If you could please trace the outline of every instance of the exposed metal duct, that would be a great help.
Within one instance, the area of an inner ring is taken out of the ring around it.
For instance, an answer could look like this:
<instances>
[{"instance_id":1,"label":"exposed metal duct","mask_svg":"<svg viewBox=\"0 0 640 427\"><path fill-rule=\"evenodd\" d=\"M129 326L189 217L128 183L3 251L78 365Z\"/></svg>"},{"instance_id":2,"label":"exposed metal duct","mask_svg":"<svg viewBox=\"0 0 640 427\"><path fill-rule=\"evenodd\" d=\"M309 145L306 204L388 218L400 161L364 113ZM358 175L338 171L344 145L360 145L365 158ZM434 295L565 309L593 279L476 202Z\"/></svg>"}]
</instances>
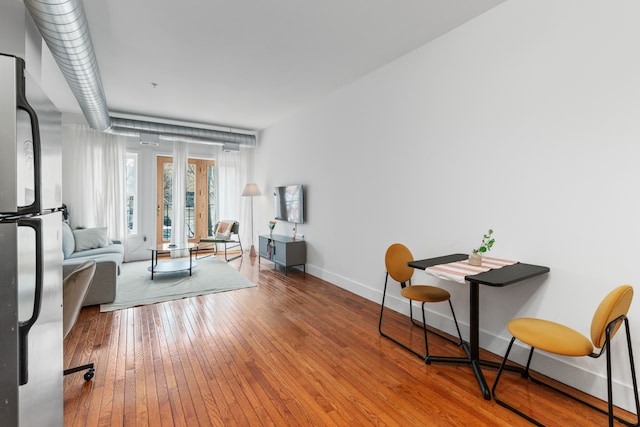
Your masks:
<instances>
[{"instance_id":1,"label":"exposed metal duct","mask_svg":"<svg viewBox=\"0 0 640 427\"><path fill-rule=\"evenodd\" d=\"M81 0L23 0L41 34L69 85L89 125L96 130L136 136L141 133L152 133L177 139L202 143L210 142L252 147L256 145L256 137L252 135L133 120L109 117L107 104L88 25Z\"/></svg>"},{"instance_id":2,"label":"exposed metal duct","mask_svg":"<svg viewBox=\"0 0 640 427\"><path fill-rule=\"evenodd\" d=\"M135 132L146 134L157 134L168 139L176 139L201 143L213 142L221 145L249 147L253 147L257 144L255 135L189 127L135 120L111 117L111 132L119 134L130 135L135 135Z\"/></svg>"},{"instance_id":3,"label":"exposed metal duct","mask_svg":"<svg viewBox=\"0 0 640 427\"><path fill-rule=\"evenodd\" d=\"M29 11L34 21L69 85L87 121L92 128L99 131L105 131L109 129L110 123L106 100L85 14L81 0L24 0L25 5Z\"/></svg>"}]
</instances>

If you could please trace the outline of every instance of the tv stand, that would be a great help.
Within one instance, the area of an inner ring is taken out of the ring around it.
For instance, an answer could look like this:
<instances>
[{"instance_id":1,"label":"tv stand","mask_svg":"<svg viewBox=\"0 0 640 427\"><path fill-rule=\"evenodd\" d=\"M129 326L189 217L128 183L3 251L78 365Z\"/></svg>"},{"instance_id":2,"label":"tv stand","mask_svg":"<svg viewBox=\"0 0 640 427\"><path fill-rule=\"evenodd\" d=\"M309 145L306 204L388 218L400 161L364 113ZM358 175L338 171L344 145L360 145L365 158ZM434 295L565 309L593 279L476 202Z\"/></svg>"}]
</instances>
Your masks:
<instances>
[{"instance_id":1,"label":"tv stand","mask_svg":"<svg viewBox=\"0 0 640 427\"><path fill-rule=\"evenodd\" d=\"M280 265L284 267L285 271L285 275L287 275L288 267L295 266L303 266L303 272L306 272L306 244L304 240L295 240L291 237L280 235L259 235L259 265L261 257L274 263L274 266Z\"/></svg>"}]
</instances>

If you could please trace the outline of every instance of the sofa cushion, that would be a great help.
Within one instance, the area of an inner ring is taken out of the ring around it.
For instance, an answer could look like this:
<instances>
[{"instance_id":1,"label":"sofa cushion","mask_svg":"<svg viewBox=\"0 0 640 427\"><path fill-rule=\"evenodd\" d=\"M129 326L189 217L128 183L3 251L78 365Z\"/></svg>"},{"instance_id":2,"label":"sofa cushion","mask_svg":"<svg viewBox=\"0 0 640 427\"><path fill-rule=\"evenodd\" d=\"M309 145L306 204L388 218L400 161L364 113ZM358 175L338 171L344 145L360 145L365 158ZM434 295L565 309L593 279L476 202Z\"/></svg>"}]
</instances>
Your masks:
<instances>
[{"instance_id":1,"label":"sofa cushion","mask_svg":"<svg viewBox=\"0 0 640 427\"><path fill-rule=\"evenodd\" d=\"M231 230L233 226L234 222L235 221L229 221L225 220L219 222L217 227L215 231L215 238L225 240L230 238Z\"/></svg>"},{"instance_id":2,"label":"sofa cushion","mask_svg":"<svg viewBox=\"0 0 640 427\"><path fill-rule=\"evenodd\" d=\"M67 259L72 259L89 258L98 256L106 254L115 254L119 255L121 262L124 257L124 246L121 244L111 244L111 245L99 248L88 249L86 250L73 252Z\"/></svg>"},{"instance_id":3,"label":"sofa cushion","mask_svg":"<svg viewBox=\"0 0 640 427\"><path fill-rule=\"evenodd\" d=\"M94 260L98 265L102 263L112 263L115 267L116 275L120 275L120 267L123 261L121 255L116 253L106 253L102 254L88 257L84 257L70 258L63 261L63 271L64 267L75 266L79 265L88 260ZM71 271L64 271L65 274Z\"/></svg>"},{"instance_id":4,"label":"sofa cushion","mask_svg":"<svg viewBox=\"0 0 640 427\"><path fill-rule=\"evenodd\" d=\"M75 241L75 251L83 251L89 249L106 247L110 245L111 241L108 236L108 227L98 227L96 228L90 228L73 230L73 233Z\"/></svg>"},{"instance_id":5,"label":"sofa cushion","mask_svg":"<svg viewBox=\"0 0 640 427\"><path fill-rule=\"evenodd\" d=\"M75 248L75 241L73 233L68 223L64 222L62 224L62 247L63 251L64 259L66 259L74 252Z\"/></svg>"}]
</instances>

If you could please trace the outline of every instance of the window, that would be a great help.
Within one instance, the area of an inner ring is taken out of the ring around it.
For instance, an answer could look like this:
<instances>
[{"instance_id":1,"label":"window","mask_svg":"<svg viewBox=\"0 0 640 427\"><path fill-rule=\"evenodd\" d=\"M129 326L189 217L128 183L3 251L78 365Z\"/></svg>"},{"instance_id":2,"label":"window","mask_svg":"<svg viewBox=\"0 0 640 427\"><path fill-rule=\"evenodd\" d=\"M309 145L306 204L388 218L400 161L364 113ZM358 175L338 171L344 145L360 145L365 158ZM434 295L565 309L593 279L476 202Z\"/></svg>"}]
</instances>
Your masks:
<instances>
[{"instance_id":1,"label":"window","mask_svg":"<svg viewBox=\"0 0 640 427\"><path fill-rule=\"evenodd\" d=\"M128 235L136 235L138 232L138 153L128 152L126 154L126 178L125 187L126 201L126 210L127 232Z\"/></svg>"}]
</instances>

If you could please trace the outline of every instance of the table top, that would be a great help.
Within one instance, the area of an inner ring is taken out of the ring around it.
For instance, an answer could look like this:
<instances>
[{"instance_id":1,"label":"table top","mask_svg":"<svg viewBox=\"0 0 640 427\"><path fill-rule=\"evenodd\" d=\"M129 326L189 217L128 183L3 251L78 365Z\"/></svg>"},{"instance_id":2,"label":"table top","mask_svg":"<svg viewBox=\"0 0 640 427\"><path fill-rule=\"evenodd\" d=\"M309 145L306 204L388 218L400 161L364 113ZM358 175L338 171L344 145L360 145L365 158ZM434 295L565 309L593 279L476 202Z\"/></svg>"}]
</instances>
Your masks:
<instances>
[{"instance_id":1,"label":"table top","mask_svg":"<svg viewBox=\"0 0 640 427\"><path fill-rule=\"evenodd\" d=\"M533 277L547 273L551 270L548 267L523 263L518 263L500 268L464 277L467 281L485 285L499 287L504 286ZM453 254L444 256L420 260L411 261L407 264L411 267L424 270L429 267L436 265L460 261L464 260L468 258L468 254Z\"/></svg>"},{"instance_id":2,"label":"table top","mask_svg":"<svg viewBox=\"0 0 640 427\"><path fill-rule=\"evenodd\" d=\"M148 250L160 252L168 252L178 250L194 249L194 248L198 247L198 243L189 243L173 245L169 243L165 243L154 246L147 247Z\"/></svg>"},{"instance_id":3,"label":"table top","mask_svg":"<svg viewBox=\"0 0 640 427\"><path fill-rule=\"evenodd\" d=\"M265 238L271 240L287 243L296 242L302 242L305 240L301 238L295 238L295 239L291 236L280 235L278 234L274 234L272 235L260 235L259 237Z\"/></svg>"},{"instance_id":4,"label":"table top","mask_svg":"<svg viewBox=\"0 0 640 427\"><path fill-rule=\"evenodd\" d=\"M436 265L443 264L460 261L468 259L468 254L452 254L449 255L432 258L420 260L415 260L408 263L409 266L415 268L419 269L424 270L429 267Z\"/></svg>"}]
</instances>

